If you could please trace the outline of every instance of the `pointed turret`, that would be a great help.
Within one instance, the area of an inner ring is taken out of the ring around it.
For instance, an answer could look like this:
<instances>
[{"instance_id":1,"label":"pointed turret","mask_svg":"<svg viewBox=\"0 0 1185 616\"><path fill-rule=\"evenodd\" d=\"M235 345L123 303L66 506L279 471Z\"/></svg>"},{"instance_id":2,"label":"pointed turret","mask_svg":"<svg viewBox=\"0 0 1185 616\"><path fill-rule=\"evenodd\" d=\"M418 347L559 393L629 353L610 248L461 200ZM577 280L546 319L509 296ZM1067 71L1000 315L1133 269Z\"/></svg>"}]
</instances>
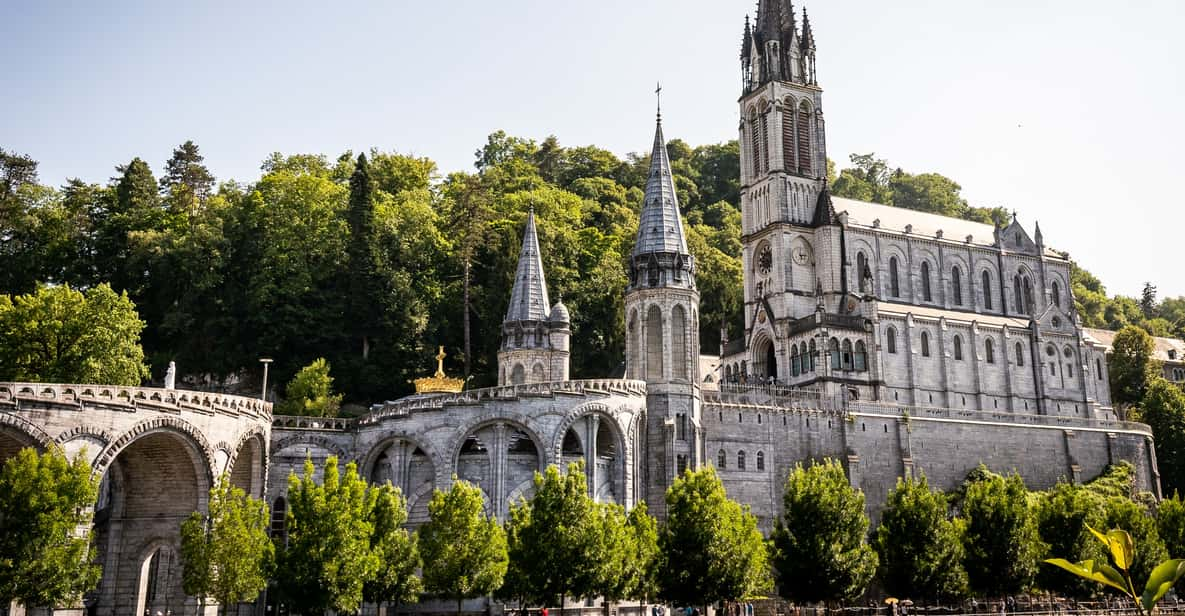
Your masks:
<instances>
[{"instance_id":1,"label":"pointed turret","mask_svg":"<svg viewBox=\"0 0 1185 616\"><path fill-rule=\"evenodd\" d=\"M505 321L542 321L547 319L550 307L537 236L533 209L528 216L510 302Z\"/></svg>"},{"instance_id":2,"label":"pointed turret","mask_svg":"<svg viewBox=\"0 0 1185 616\"><path fill-rule=\"evenodd\" d=\"M570 331L568 310L560 302L553 307L549 301L537 234L533 209L528 216L509 306L502 327L502 344L498 354L500 385L506 385L567 380L570 350L569 345Z\"/></svg>"},{"instance_id":3,"label":"pointed turret","mask_svg":"<svg viewBox=\"0 0 1185 616\"><path fill-rule=\"evenodd\" d=\"M745 15L744 26L741 50L741 58L747 62L751 56L752 34L751 26L749 16Z\"/></svg>"},{"instance_id":4,"label":"pointed turret","mask_svg":"<svg viewBox=\"0 0 1185 616\"><path fill-rule=\"evenodd\" d=\"M634 257L655 253L669 253L675 255L688 255L668 154L663 136L660 112L656 124L656 129L643 206L639 220L639 228L633 253Z\"/></svg>"},{"instance_id":5,"label":"pointed turret","mask_svg":"<svg viewBox=\"0 0 1185 616\"><path fill-rule=\"evenodd\" d=\"M815 43L806 8L804 6L803 11L803 22L802 35L800 41L801 49L805 52L815 50Z\"/></svg>"},{"instance_id":6,"label":"pointed turret","mask_svg":"<svg viewBox=\"0 0 1185 616\"><path fill-rule=\"evenodd\" d=\"M1039 223L1039 222L1035 222L1034 241L1038 247L1044 247L1043 236Z\"/></svg>"}]
</instances>

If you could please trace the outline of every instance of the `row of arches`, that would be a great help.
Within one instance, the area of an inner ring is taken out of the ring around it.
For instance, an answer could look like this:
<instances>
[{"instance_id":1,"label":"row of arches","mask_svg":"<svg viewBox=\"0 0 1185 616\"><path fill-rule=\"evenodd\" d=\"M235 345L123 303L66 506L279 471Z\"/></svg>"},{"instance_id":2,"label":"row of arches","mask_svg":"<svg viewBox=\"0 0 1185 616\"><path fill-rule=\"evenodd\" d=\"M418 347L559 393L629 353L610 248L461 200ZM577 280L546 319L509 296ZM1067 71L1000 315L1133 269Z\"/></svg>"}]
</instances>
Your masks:
<instances>
[{"instance_id":1,"label":"row of arches","mask_svg":"<svg viewBox=\"0 0 1185 616\"><path fill-rule=\"evenodd\" d=\"M657 303L645 308L644 317L640 322L638 310L631 310L627 323L627 368L628 378L655 381L670 379L690 382L692 378L692 350L695 342L691 339L695 316L681 304L676 304L671 307L668 315L664 315L661 307ZM670 364L669 377L666 369L668 355Z\"/></svg>"},{"instance_id":2,"label":"row of arches","mask_svg":"<svg viewBox=\"0 0 1185 616\"><path fill-rule=\"evenodd\" d=\"M1013 295L1012 312L1019 314L1034 315L1035 307L1032 275L1026 268L1019 268L1012 283ZM975 308L972 294L964 292L964 275L962 265L951 265L949 276L950 288L949 299L951 306ZM937 304L932 268L928 260L922 259L919 268L918 284L920 288L916 290L917 301ZM896 255L890 257L888 262L887 289L889 298L898 299L903 298L900 261ZM862 293L873 293L874 276L868 258L864 252L857 252L858 289ZM993 273L985 268L980 271L979 298L983 310L995 310L993 296L995 292L993 285ZM1062 284L1055 278L1050 284L1049 303L1059 308L1063 305Z\"/></svg>"},{"instance_id":3,"label":"row of arches","mask_svg":"<svg viewBox=\"0 0 1185 616\"><path fill-rule=\"evenodd\" d=\"M717 453L716 467L720 470L725 470L729 468L727 452L722 447ZM736 455L736 470L747 471L747 454L745 450L739 450ZM755 470L760 471L765 471L765 452L758 450L755 456Z\"/></svg>"},{"instance_id":4,"label":"row of arches","mask_svg":"<svg viewBox=\"0 0 1185 616\"><path fill-rule=\"evenodd\" d=\"M890 326L886 328L885 341L885 348L887 353L892 354L898 353L898 333L896 327ZM993 337L986 335L983 340L984 360L989 364L994 364L996 360L996 349L997 343ZM953 334L952 339L952 356L954 360L960 361L964 359L964 346L962 334ZM919 352L924 357L932 356L930 332L923 330L919 336ZM1024 345L1020 342L1016 342L1014 348L1014 361L1019 366L1025 366ZM939 352L943 351L940 347Z\"/></svg>"},{"instance_id":5,"label":"row of arches","mask_svg":"<svg viewBox=\"0 0 1185 616\"><path fill-rule=\"evenodd\" d=\"M748 147L749 168L754 178L770 171L771 140L780 138L783 167L787 172L809 176L815 172L811 146L817 129L813 126L813 108L808 100L795 101L794 97L787 97L780 106L771 105L766 101L762 101L759 106L751 106L748 111L747 135L744 141ZM775 110L779 112L781 120L781 136L770 136L770 116Z\"/></svg>"},{"instance_id":6,"label":"row of arches","mask_svg":"<svg viewBox=\"0 0 1185 616\"><path fill-rule=\"evenodd\" d=\"M226 472L231 483L257 498L263 496L267 450L262 429L249 430L236 444L210 447L197 429L178 418L146 420L116 438L105 439L93 431L79 431L78 435L60 444L68 453L80 451L82 443L100 449L93 468L100 482L94 509L92 533L98 560L103 566L100 585L85 598L92 614L188 612L196 604L181 588L179 524L192 512L206 510L209 490L218 474ZM0 426L0 464L25 446L43 451L48 443L7 423Z\"/></svg>"}]
</instances>

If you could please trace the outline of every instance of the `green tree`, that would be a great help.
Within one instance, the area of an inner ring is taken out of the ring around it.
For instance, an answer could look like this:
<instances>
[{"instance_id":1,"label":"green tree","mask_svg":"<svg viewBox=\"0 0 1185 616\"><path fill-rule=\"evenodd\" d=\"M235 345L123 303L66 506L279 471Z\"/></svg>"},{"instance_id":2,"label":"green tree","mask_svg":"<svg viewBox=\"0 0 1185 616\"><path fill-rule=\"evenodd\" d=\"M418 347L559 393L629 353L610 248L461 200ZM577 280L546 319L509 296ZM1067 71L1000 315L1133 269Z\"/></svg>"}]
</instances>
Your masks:
<instances>
[{"instance_id":1,"label":"green tree","mask_svg":"<svg viewBox=\"0 0 1185 616\"><path fill-rule=\"evenodd\" d=\"M1033 504L1039 536L1046 547L1045 558L1064 557L1073 561L1098 560L1104 557L1104 549L1089 532L1088 526L1102 527L1105 521L1104 498L1091 489L1062 482L1039 496ZM1040 588L1079 597L1087 598L1097 592L1097 586L1061 570L1042 566L1038 570L1037 583Z\"/></svg>"},{"instance_id":2,"label":"green tree","mask_svg":"<svg viewBox=\"0 0 1185 616\"><path fill-rule=\"evenodd\" d=\"M425 590L455 599L459 615L463 599L485 595L499 588L507 571L508 562L506 536L496 520L483 512L483 500L480 488L455 478L449 492L435 490L429 505L429 521L419 529L421 555L424 563L423 578Z\"/></svg>"},{"instance_id":3,"label":"green tree","mask_svg":"<svg viewBox=\"0 0 1185 616\"><path fill-rule=\"evenodd\" d=\"M286 399L277 408L278 414L330 417L337 416L342 396L332 393L333 377L330 376L330 366L324 358L318 358L298 372L285 388Z\"/></svg>"},{"instance_id":4,"label":"green tree","mask_svg":"<svg viewBox=\"0 0 1185 616\"><path fill-rule=\"evenodd\" d=\"M638 554L633 542L635 538L623 506L612 503L594 503L592 511L591 537L593 561L589 563L592 574L583 591L583 597L590 600L600 596L605 602L617 602L636 595L640 581L638 575L640 571L634 561Z\"/></svg>"},{"instance_id":5,"label":"green tree","mask_svg":"<svg viewBox=\"0 0 1185 616\"><path fill-rule=\"evenodd\" d=\"M958 599L966 595L967 577L962 562L964 554L960 526L948 516L948 500L940 490L931 490L923 473L918 479L899 477L895 489L889 493L875 537L875 546L879 559L879 575L886 592L899 597L933 598L940 600Z\"/></svg>"},{"instance_id":6,"label":"green tree","mask_svg":"<svg viewBox=\"0 0 1185 616\"><path fill-rule=\"evenodd\" d=\"M1142 329L1134 326L1126 326L1115 335L1112 346L1112 351L1108 358L1108 369L1112 399L1115 404L1127 406L1137 404L1142 400L1152 375L1159 371L1159 363L1151 357L1154 347L1153 339Z\"/></svg>"},{"instance_id":7,"label":"green tree","mask_svg":"<svg viewBox=\"0 0 1185 616\"><path fill-rule=\"evenodd\" d=\"M955 217L961 217L967 209L967 201L960 196L961 187L951 179L936 173L909 174L899 171L893 174L889 184L893 195L892 204L897 207Z\"/></svg>"},{"instance_id":8,"label":"green tree","mask_svg":"<svg viewBox=\"0 0 1185 616\"><path fill-rule=\"evenodd\" d=\"M1150 282L1145 282L1141 295L1140 302L1140 309L1145 319L1152 319L1157 317L1159 313L1157 297L1157 287Z\"/></svg>"},{"instance_id":9,"label":"green tree","mask_svg":"<svg viewBox=\"0 0 1185 616\"><path fill-rule=\"evenodd\" d=\"M964 536L965 556L964 564L972 592L982 596L999 596L1023 592L1031 586L1036 572L1038 555L1043 552L1034 517L1027 503L1028 494L1021 478L1015 474L1005 477L988 473L983 479L968 484L962 504L962 514L967 524Z\"/></svg>"},{"instance_id":10,"label":"green tree","mask_svg":"<svg viewBox=\"0 0 1185 616\"><path fill-rule=\"evenodd\" d=\"M167 207L174 212L189 217L195 216L199 208L205 205L213 190L215 179L204 163L204 157L200 154L198 146L190 139L173 150L171 158L165 163L165 171L160 180L160 185Z\"/></svg>"},{"instance_id":11,"label":"green tree","mask_svg":"<svg viewBox=\"0 0 1185 616\"><path fill-rule=\"evenodd\" d=\"M336 456L330 456L325 463L320 484L316 481L313 463L306 459L302 477L292 473L288 481L287 546L280 551L277 581L282 595L301 613L321 613L330 609L340 612L355 612L362 603L363 584L374 576L379 567L378 556L371 548L373 504L368 496L367 483L358 475L355 462L348 463L342 475Z\"/></svg>"},{"instance_id":12,"label":"green tree","mask_svg":"<svg viewBox=\"0 0 1185 616\"><path fill-rule=\"evenodd\" d=\"M138 385L148 374L138 337L144 326L127 294L118 295L105 283L83 293L67 286L41 287L33 294L12 297L0 295L0 380L127 385Z\"/></svg>"},{"instance_id":13,"label":"green tree","mask_svg":"<svg viewBox=\"0 0 1185 616\"><path fill-rule=\"evenodd\" d=\"M515 563L516 570L525 571L527 582L525 596L547 605L565 604L566 596L591 596L605 559L616 556L601 548L601 539L614 540L602 536L602 532L620 530L609 528L602 524L588 490L582 462L569 464L566 474L561 474L557 466L551 465L543 472L534 474L535 494L527 504L530 509L526 525L517 529L515 555L527 560Z\"/></svg>"},{"instance_id":14,"label":"green tree","mask_svg":"<svg viewBox=\"0 0 1185 616\"><path fill-rule=\"evenodd\" d=\"M371 511L371 550L378 562L378 568L373 578L366 581L363 586L363 597L366 601L381 605L386 602L397 610L400 605L417 602L422 588L422 582L415 572L421 566L416 535L402 527L407 520L406 502L400 491L389 483L373 488L373 505Z\"/></svg>"},{"instance_id":15,"label":"green tree","mask_svg":"<svg viewBox=\"0 0 1185 616\"><path fill-rule=\"evenodd\" d=\"M842 465L837 461L828 459L804 468L800 462L787 477L783 497L783 516L777 523L773 536L773 543L776 550L775 566L780 578L780 593L791 600L807 602L848 600L859 597L877 570L877 554L865 541L870 520L864 513L864 494L849 485Z\"/></svg>"},{"instance_id":16,"label":"green tree","mask_svg":"<svg viewBox=\"0 0 1185 616\"><path fill-rule=\"evenodd\" d=\"M1156 455L1165 493L1185 491L1185 393L1179 387L1159 376L1151 378L1141 402L1138 414L1138 420L1151 426L1156 446Z\"/></svg>"},{"instance_id":17,"label":"green tree","mask_svg":"<svg viewBox=\"0 0 1185 616\"><path fill-rule=\"evenodd\" d=\"M209 493L209 516L195 512L181 524L181 556L183 564L183 589L187 594L197 596L204 607L206 597L213 597L218 603L224 615L230 605L253 601L267 585L275 555L275 547L268 535L269 514L266 503L249 496L223 475Z\"/></svg>"},{"instance_id":18,"label":"green tree","mask_svg":"<svg viewBox=\"0 0 1185 616\"><path fill-rule=\"evenodd\" d=\"M628 569L621 575L631 580L631 597L647 602L659 594L659 569L661 562L658 528L655 519L649 515L645 503L639 503L629 512L627 520L631 537L629 544L633 551L627 562Z\"/></svg>"},{"instance_id":19,"label":"green tree","mask_svg":"<svg viewBox=\"0 0 1185 616\"><path fill-rule=\"evenodd\" d=\"M0 604L7 605L15 601L29 607L53 607L76 603L84 593L94 588L99 581L100 567L95 562L95 553L90 535L77 533L79 528L90 527L91 509L98 494L97 477L92 477L84 449L71 461L56 447L40 454L32 448L24 448L6 461L0 471L0 562Z\"/></svg>"},{"instance_id":20,"label":"green tree","mask_svg":"<svg viewBox=\"0 0 1185 616\"><path fill-rule=\"evenodd\" d=\"M377 275L377 253L375 223L375 199L368 161L365 154L359 154L350 182L348 218L350 238L348 246L346 319L344 328L353 334L350 339L358 343L363 360L369 359L371 339L380 331L382 304L375 300L383 296L382 284Z\"/></svg>"},{"instance_id":21,"label":"green tree","mask_svg":"<svg viewBox=\"0 0 1185 616\"><path fill-rule=\"evenodd\" d=\"M1156 512L1157 528L1158 534L1162 540L1170 557L1185 555L1185 504L1182 500L1179 493L1174 493L1171 497L1163 500L1158 504Z\"/></svg>"},{"instance_id":22,"label":"green tree","mask_svg":"<svg viewBox=\"0 0 1185 616\"><path fill-rule=\"evenodd\" d=\"M1136 545L1133 559L1129 568L1136 579L1147 579L1157 565L1169 557L1164 543L1160 538L1157 526L1157 521L1147 507L1128 498L1120 497L1110 497L1105 501L1105 528L1122 529L1130 534Z\"/></svg>"},{"instance_id":23,"label":"green tree","mask_svg":"<svg viewBox=\"0 0 1185 616\"><path fill-rule=\"evenodd\" d=\"M662 557L659 576L660 594L668 601L682 605L704 605L723 600L735 600L754 596L771 588L772 584L769 559L765 541L757 527L756 518L744 507L728 498L715 469L709 466L697 471L686 470L666 492L667 520L659 535L659 544Z\"/></svg>"}]
</instances>

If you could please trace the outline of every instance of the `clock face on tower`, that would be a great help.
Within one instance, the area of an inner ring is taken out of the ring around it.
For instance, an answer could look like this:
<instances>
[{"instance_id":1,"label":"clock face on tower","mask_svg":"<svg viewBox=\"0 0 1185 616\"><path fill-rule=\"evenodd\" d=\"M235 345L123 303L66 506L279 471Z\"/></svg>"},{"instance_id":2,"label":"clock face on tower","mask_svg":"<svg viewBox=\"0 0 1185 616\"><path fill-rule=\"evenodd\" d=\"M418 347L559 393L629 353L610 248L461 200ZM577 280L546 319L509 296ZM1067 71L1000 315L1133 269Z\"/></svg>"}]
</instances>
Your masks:
<instances>
[{"instance_id":1,"label":"clock face on tower","mask_svg":"<svg viewBox=\"0 0 1185 616\"><path fill-rule=\"evenodd\" d=\"M799 265L806 265L810 257L808 249L803 246L798 246L794 248L792 256L795 263Z\"/></svg>"},{"instance_id":2,"label":"clock face on tower","mask_svg":"<svg viewBox=\"0 0 1185 616\"><path fill-rule=\"evenodd\" d=\"M764 274L768 274L772 268L773 257L771 248L767 245L761 249L758 258L758 264L760 271Z\"/></svg>"}]
</instances>

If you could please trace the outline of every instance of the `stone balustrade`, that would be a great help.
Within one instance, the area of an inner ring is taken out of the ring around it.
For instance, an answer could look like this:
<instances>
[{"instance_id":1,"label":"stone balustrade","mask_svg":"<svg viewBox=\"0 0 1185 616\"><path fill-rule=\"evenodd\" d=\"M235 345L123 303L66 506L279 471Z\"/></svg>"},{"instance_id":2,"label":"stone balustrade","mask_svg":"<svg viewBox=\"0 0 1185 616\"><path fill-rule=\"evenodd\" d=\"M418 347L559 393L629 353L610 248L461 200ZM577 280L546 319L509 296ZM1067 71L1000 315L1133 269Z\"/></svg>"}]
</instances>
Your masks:
<instances>
[{"instance_id":1,"label":"stone balustrade","mask_svg":"<svg viewBox=\"0 0 1185 616\"><path fill-rule=\"evenodd\" d=\"M324 431L333 431L337 432L346 431L352 428L357 421L353 418L336 418L309 416L297 416L277 415L272 418L272 424L273 428L294 429L302 429Z\"/></svg>"},{"instance_id":2,"label":"stone balustrade","mask_svg":"<svg viewBox=\"0 0 1185 616\"><path fill-rule=\"evenodd\" d=\"M487 401L510 400L526 397L548 397L568 395L580 396L594 394L646 397L646 386L644 381L623 379L586 379L501 386L470 390L454 394L439 394L417 395L372 406L369 413L357 419L359 425L373 424L389 418L408 415L411 411L440 408L456 405L476 405Z\"/></svg>"},{"instance_id":3,"label":"stone balustrade","mask_svg":"<svg viewBox=\"0 0 1185 616\"><path fill-rule=\"evenodd\" d=\"M272 404L256 398L208 392L171 389L102 385L0 382L0 410L18 411L27 406L42 406L46 405L67 406L82 409L100 406L135 410L139 408L175 412L188 411L210 414L218 413L271 420Z\"/></svg>"}]
</instances>

